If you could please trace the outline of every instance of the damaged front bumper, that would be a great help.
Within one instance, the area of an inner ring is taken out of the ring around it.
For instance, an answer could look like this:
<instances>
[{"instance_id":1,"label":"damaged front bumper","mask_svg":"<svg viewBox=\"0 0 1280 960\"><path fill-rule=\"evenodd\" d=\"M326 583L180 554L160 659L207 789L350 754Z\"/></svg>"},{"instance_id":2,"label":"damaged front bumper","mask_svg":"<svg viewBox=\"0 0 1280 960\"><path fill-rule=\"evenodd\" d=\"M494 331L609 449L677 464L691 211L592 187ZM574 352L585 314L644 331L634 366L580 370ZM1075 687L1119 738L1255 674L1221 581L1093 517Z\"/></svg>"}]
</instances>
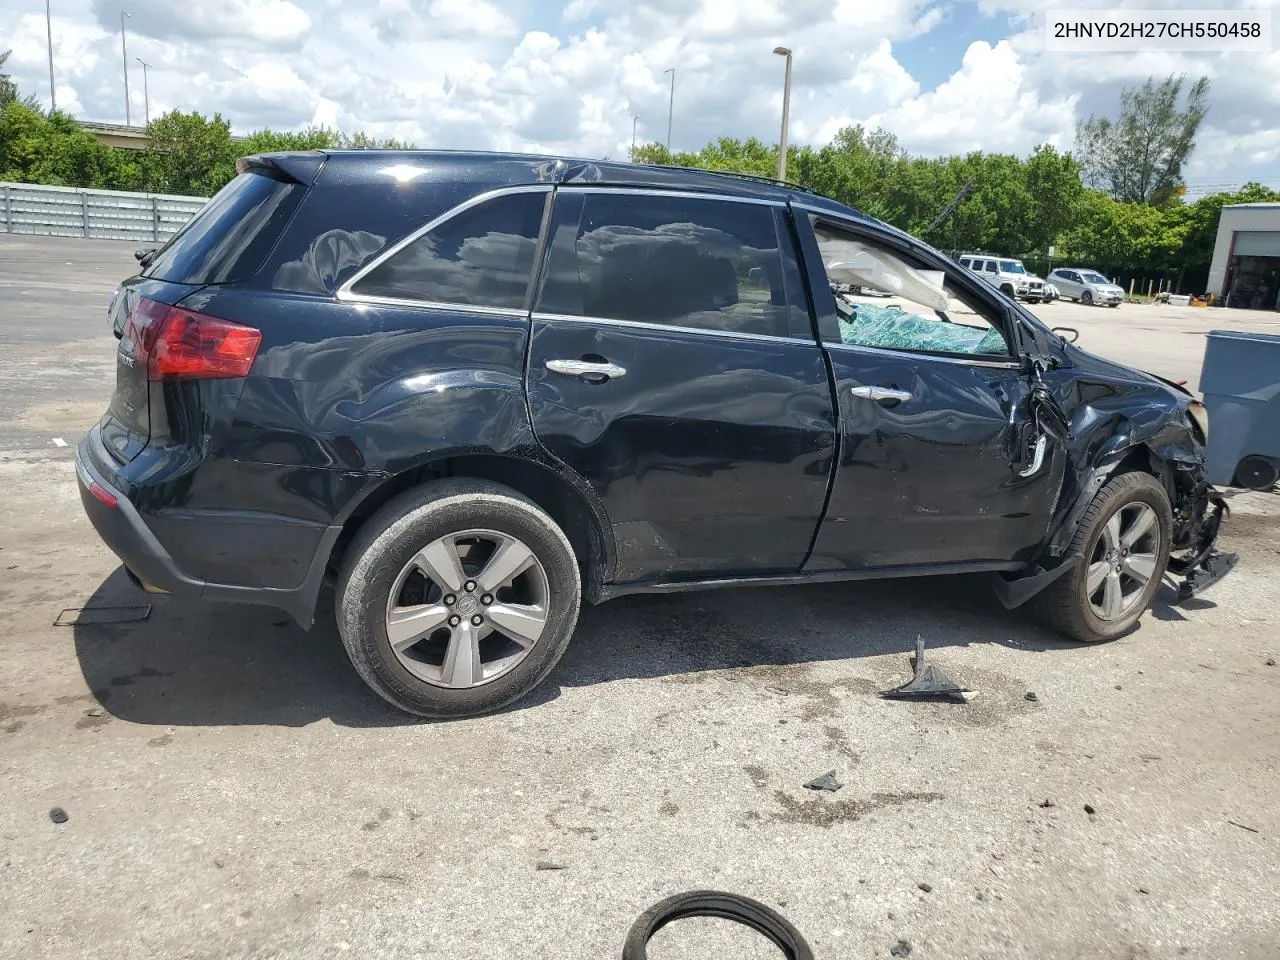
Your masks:
<instances>
[{"instance_id":1,"label":"damaged front bumper","mask_svg":"<svg viewBox=\"0 0 1280 960\"><path fill-rule=\"evenodd\" d=\"M1217 583L1235 568L1238 562L1238 554L1218 552L1216 545L1223 521L1229 514L1229 508L1222 496L1210 488L1208 496L1212 509L1200 522L1193 551L1186 557L1171 557L1168 566L1169 572L1182 580L1178 586L1177 603L1185 602Z\"/></svg>"}]
</instances>

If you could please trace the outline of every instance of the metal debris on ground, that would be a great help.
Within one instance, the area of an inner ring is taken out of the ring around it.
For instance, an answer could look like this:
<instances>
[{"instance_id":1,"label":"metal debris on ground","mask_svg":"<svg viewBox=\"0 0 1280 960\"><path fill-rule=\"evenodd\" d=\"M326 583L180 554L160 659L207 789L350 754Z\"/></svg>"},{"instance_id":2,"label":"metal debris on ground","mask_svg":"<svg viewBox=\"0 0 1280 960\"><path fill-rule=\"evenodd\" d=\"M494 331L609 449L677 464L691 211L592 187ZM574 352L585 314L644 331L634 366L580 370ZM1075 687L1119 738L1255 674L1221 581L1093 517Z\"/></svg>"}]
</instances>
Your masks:
<instances>
[{"instance_id":1,"label":"metal debris on ground","mask_svg":"<svg viewBox=\"0 0 1280 960\"><path fill-rule=\"evenodd\" d=\"M1031 702L1038 702L1038 695L1033 691L1029 691L1024 694L1024 699Z\"/></svg>"},{"instance_id":2,"label":"metal debris on ground","mask_svg":"<svg viewBox=\"0 0 1280 960\"><path fill-rule=\"evenodd\" d=\"M140 622L148 619L152 608L151 604L128 604L124 605L99 605L80 608L68 608L61 611L53 623L56 626L96 625Z\"/></svg>"},{"instance_id":3,"label":"metal debris on ground","mask_svg":"<svg viewBox=\"0 0 1280 960\"><path fill-rule=\"evenodd\" d=\"M63 808L59 807L54 807L49 812L49 816L52 822L56 824L61 824L65 823L69 820L69 816Z\"/></svg>"},{"instance_id":4,"label":"metal debris on ground","mask_svg":"<svg viewBox=\"0 0 1280 960\"><path fill-rule=\"evenodd\" d=\"M1054 807L1054 802L1050 799L1047 798L1038 805L1042 808L1050 808Z\"/></svg>"},{"instance_id":5,"label":"metal debris on ground","mask_svg":"<svg viewBox=\"0 0 1280 960\"><path fill-rule=\"evenodd\" d=\"M566 865L544 860L536 861L535 869L538 871L558 871L567 869Z\"/></svg>"},{"instance_id":6,"label":"metal debris on ground","mask_svg":"<svg viewBox=\"0 0 1280 960\"><path fill-rule=\"evenodd\" d=\"M916 654L912 661L913 669L913 678L902 686L880 693L881 698L896 699L940 699L955 702L969 702L977 696L976 692L961 687L932 665L926 665L924 655L925 641L922 635L918 635L916 645Z\"/></svg>"},{"instance_id":7,"label":"metal debris on ground","mask_svg":"<svg viewBox=\"0 0 1280 960\"><path fill-rule=\"evenodd\" d=\"M1096 812L1095 808L1091 804L1086 803L1083 807L1085 813L1093 816Z\"/></svg>"},{"instance_id":8,"label":"metal debris on ground","mask_svg":"<svg viewBox=\"0 0 1280 960\"><path fill-rule=\"evenodd\" d=\"M1226 820L1227 823L1252 833L1256 834L1260 832L1259 830L1232 820Z\"/></svg>"},{"instance_id":9,"label":"metal debris on ground","mask_svg":"<svg viewBox=\"0 0 1280 960\"><path fill-rule=\"evenodd\" d=\"M843 785L838 779L835 770L831 770L823 775L812 780L804 784L805 788L810 790L834 792L839 790Z\"/></svg>"},{"instance_id":10,"label":"metal debris on ground","mask_svg":"<svg viewBox=\"0 0 1280 960\"><path fill-rule=\"evenodd\" d=\"M900 939L890 950L890 954L895 957L902 958L909 956L912 951L911 945L908 940Z\"/></svg>"},{"instance_id":11,"label":"metal debris on ground","mask_svg":"<svg viewBox=\"0 0 1280 960\"><path fill-rule=\"evenodd\" d=\"M927 883L922 882L917 884L918 889L925 893L931 893L933 889L931 885Z\"/></svg>"}]
</instances>

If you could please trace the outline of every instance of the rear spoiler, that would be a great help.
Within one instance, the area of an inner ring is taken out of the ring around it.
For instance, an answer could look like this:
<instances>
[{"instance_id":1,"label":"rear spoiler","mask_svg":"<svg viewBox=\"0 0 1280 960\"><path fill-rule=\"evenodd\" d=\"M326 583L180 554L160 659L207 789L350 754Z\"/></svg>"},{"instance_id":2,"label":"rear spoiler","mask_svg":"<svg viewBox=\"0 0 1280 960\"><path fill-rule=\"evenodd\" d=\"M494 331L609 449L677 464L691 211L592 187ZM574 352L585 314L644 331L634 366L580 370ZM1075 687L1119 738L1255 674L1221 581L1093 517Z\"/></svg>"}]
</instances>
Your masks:
<instances>
[{"instance_id":1,"label":"rear spoiler","mask_svg":"<svg viewBox=\"0 0 1280 960\"><path fill-rule=\"evenodd\" d=\"M317 151L305 153L264 154L240 158L236 163L237 174L254 173L267 176L285 183L294 183L309 187L314 182L325 160L325 155Z\"/></svg>"}]
</instances>

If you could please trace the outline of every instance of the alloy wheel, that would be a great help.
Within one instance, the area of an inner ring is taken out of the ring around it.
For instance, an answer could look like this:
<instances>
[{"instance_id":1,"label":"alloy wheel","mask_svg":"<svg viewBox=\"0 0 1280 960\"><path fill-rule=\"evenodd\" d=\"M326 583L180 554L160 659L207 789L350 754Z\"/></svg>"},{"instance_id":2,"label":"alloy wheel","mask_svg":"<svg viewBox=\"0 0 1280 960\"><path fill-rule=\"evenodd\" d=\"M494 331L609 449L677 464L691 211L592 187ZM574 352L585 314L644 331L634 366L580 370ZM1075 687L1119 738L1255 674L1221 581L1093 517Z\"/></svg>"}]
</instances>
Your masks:
<instances>
[{"instance_id":1,"label":"alloy wheel","mask_svg":"<svg viewBox=\"0 0 1280 960\"><path fill-rule=\"evenodd\" d=\"M390 592L386 614L386 634L398 662L415 677L433 685L451 688L471 688L496 680L520 664L539 641L549 617L549 591L547 573L531 549L516 537L495 531L476 529L440 537L417 552L399 573Z\"/></svg>"},{"instance_id":2,"label":"alloy wheel","mask_svg":"<svg viewBox=\"0 0 1280 960\"><path fill-rule=\"evenodd\" d=\"M1128 616L1141 601L1151 580L1155 575L1161 544L1160 526L1155 510L1147 503L1136 502L1120 507L1108 520L1094 547L1086 573L1086 592L1092 613L1102 621L1116 621Z\"/></svg>"}]
</instances>

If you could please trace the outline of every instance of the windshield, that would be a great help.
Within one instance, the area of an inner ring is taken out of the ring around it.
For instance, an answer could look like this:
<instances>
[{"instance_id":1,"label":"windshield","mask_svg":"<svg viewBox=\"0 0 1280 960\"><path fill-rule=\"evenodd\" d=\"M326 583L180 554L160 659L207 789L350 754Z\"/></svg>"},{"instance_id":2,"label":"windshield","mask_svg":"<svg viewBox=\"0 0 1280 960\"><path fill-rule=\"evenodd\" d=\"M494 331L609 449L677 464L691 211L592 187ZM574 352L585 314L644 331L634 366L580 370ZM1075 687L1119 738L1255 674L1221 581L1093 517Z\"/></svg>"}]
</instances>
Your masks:
<instances>
[{"instance_id":1,"label":"windshield","mask_svg":"<svg viewBox=\"0 0 1280 960\"><path fill-rule=\"evenodd\" d=\"M1109 281L1098 273L1088 272L1082 275L1085 282L1095 284L1109 284Z\"/></svg>"},{"instance_id":2,"label":"windshield","mask_svg":"<svg viewBox=\"0 0 1280 960\"><path fill-rule=\"evenodd\" d=\"M1011 260L1000 260L1000 272L1018 274L1025 274L1026 270L1020 262Z\"/></svg>"}]
</instances>

